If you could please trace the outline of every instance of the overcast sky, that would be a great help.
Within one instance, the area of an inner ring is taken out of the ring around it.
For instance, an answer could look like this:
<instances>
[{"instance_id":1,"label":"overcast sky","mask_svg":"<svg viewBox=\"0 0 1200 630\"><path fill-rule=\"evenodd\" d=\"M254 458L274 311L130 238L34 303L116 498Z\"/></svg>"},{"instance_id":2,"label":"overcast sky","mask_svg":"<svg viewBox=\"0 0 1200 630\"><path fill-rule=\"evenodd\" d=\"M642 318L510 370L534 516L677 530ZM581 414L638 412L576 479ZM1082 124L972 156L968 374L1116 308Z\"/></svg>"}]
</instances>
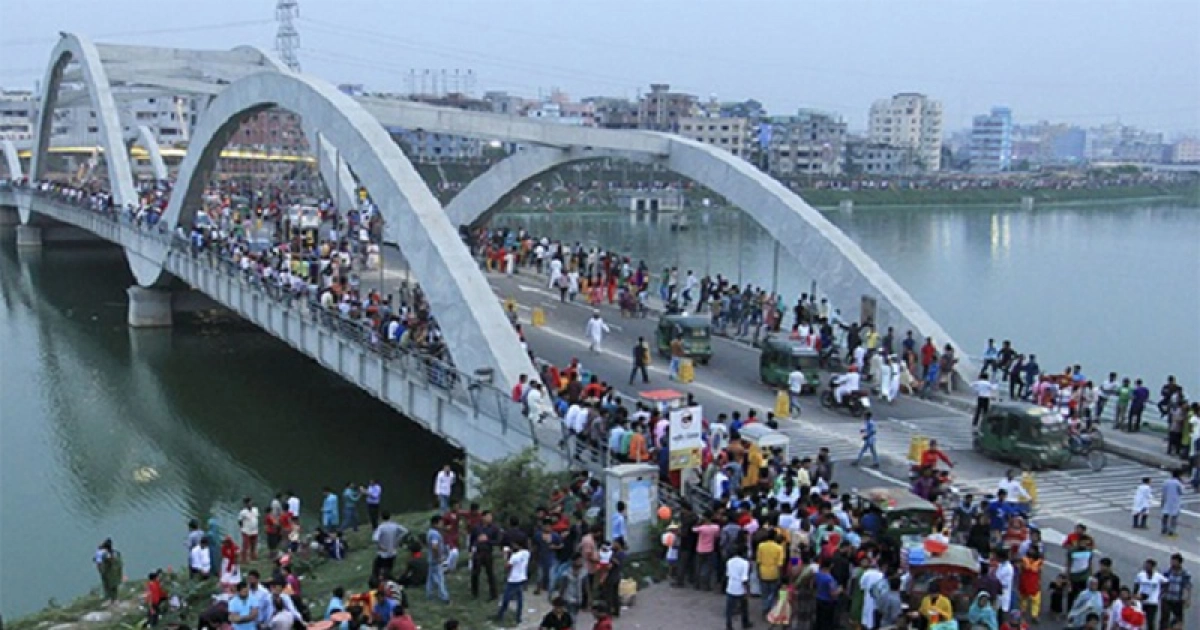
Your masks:
<instances>
[{"instance_id":1,"label":"overcast sky","mask_svg":"<svg viewBox=\"0 0 1200 630\"><path fill-rule=\"evenodd\" d=\"M477 77L476 95L492 88L533 95L558 87L574 97L602 94L633 97L653 82L724 100L759 99L776 115L806 106L837 111L856 129L863 128L871 101L901 91L922 91L943 100L949 131L969 124L971 116L996 105L1009 105L1020 123L1048 119L1088 126L1117 120L1162 131L1200 133L1200 0L1143 0L935 1L675 0L299 0L302 69L334 82L364 83L371 90L405 91L410 69L472 69ZM269 47L274 43L274 0L0 0L0 87L31 87L41 76L58 31L75 31L98 41L224 49L246 43Z\"/></svg>"}]
</instances>

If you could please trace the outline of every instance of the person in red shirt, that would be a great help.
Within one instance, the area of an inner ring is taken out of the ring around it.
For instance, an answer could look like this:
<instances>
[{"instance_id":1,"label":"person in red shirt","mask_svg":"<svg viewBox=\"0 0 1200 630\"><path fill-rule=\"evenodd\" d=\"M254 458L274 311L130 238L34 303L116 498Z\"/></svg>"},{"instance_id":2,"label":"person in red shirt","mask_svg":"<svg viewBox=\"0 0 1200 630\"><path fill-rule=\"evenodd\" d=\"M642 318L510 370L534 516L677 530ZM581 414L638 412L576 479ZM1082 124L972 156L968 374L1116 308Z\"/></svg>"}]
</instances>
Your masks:
<instances>
[{"instance_id":1,"label":"person in red shirt","mask_svg":"<svg viewBox=\"0 0 1200 630\"><path fill-rule=\"evenodd\" d=\"M167 602L168 594L161 584L160 580L161 570L157 570L149 574L146 582L144 599L147 607L147 624L150 628L156 626L162 611Z\"/></svg>"},{"instance_id":2,"label":"person in red shirt","mask_svg":"<svg viewBox=\"0 0 1200 630\"><path fill-rule=\"evenodd\" d=\"M938 448L938 442L935 440L931 440L927 449L922 454L919 466L923 469L936 467L939 460L943 462L948 466L953 468L953 463L944 452Z\"/></svg>"},{"instance_id":3,"label":"person in red shirt","mask_svg":"<svg viewBox=\"0 0 1200 630\"><path fill-rule=\"evenodd\" d=\"M386 630L417 630L414 621L403 607L397 604L392 611L392 617L388 622L386 626Z\"/></svg>"},{"instance_id":4,"label":"person in red shirt","mask_svg":"<svg viewBox=\"0 0 1200 630\"><path fill-rule=\"evenodd\" d=\"M518 383L514 385L511 395L512 402L521 402L523 397L525 388L527 384L528 376L525 374L520 374Z\"/></svg>"},{"instance_id":5,"label":"person in red shirt","mask_svg":"<svg viewBox=\"0 0 1200 630\"><path fill-rule=\"evenodd\" d=\"M597 602L593 608L593 614L595 622L592 630L613 630L612 619L608 609L607 603L603 602Z\"/></svg>"}]
</instances>

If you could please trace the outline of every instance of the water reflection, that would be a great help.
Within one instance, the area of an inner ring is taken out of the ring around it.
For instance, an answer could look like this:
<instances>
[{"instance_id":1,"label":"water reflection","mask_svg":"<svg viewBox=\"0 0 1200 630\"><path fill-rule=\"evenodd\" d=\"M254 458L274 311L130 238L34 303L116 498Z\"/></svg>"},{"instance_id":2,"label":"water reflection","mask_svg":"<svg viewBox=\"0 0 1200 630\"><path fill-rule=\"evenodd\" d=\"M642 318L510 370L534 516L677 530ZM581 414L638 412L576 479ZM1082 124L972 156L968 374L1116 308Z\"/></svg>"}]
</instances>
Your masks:
<instances>
[{"instance_id":1,"label":"water reflection","mask_svg":"<svg viewBox=\"0 0 1200 630\"><path fill-rule=\"evenodd\" d=\"M0 363L0 433L0 532L0 610L10 617L34 610L51 597L63 600L93 587L90 552L101 538L112 536L124 553L130 575L181 561L185 519L217 512L232 527L231 511L247 493L263 503L277 490L294 489L314 516L322 486L379 478L385 487L385 503L394 510L428 506L428 484L436 468L456 455L447 445L283 344L253 329L180 323L172 330L130 330L125 324L125 289L131 281L121 252L110 248L60 249L17 253L10 233L0 233L0 334L4 339L4 361ZM11 567L66 567L61 571L11 571Z\"/></svg>"}]
</instances>

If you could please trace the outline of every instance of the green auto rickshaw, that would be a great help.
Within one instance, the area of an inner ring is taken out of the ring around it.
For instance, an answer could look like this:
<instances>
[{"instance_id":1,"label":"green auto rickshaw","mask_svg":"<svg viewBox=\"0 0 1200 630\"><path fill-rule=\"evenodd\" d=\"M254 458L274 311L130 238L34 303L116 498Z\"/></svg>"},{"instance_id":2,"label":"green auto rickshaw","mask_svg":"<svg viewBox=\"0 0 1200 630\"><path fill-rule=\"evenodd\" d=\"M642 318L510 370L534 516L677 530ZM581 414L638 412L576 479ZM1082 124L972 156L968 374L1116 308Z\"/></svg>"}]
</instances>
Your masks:
<instances>
[{"instance_id":1,"label":"green auto rickshaw","mask_svg":"<svg viewBox=\"0 0 1200 630\"><path fill-rule=\"evenodd\" d=\"M685 356L703 365L707 365L713 354L711 338L711 322L708 317L692 315L665 315L660 318L656 333L656 343L660 355L669 357L671 353L670 344L673 339L680 338L682 342Z\"/></svg>"},{"instance_id":2,"label":"green auto rickshaw","mask_svg":"<svg viewBox=\"0 0 1200 630\"><path fill-rule=\"evenodd\" d=\"M925 536L932 532L939 510L938 506L901 487L880 487L855 491L852 496L852 507L865 511L869 506L879 510L883 523L883 530L879 536L898 545L906 536Z\"/></svg>"},{"instance_id":3,"label":"green auto rickshaw","mask_svg":"<svg viewBox=\"0 0 1200 630\"><path fill-rule=\"evenodd\" d=\"M776 388L787 388L789 376L794 369L802 372L805 380L801 390L802 394L815 393L821 385L820 360L818 353L810 347L799 342L781 338L768 338L761 343L760 366L760 377L763 383Z\"/></svg>"},{"instance_id":4,"label":"green auto rickshaw","mask_svg":"<svg viewBox=\"0 0 1200 630\"><path fill-rule=\"evenodd\" d=\"M1056 410L1025 403L992 403L988 412L973 432L973 449L994 459L1015 462L1030 469L1037 469L1062 466L1073 456L1068 444L1067 426L1061 414Z\"/></svg>"}]
</instances>

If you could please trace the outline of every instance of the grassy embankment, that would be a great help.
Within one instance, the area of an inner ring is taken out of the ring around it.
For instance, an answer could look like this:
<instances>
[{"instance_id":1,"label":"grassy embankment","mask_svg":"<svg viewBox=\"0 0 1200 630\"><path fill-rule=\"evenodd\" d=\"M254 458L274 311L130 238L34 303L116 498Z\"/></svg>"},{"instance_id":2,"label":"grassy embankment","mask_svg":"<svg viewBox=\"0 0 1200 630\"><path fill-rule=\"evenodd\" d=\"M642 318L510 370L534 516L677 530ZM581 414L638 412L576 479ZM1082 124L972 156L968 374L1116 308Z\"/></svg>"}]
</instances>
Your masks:
<instances>
[{"instance_id":1,"label":"grassy embankment","mask_svg":"<svg viewBox=\"0 0 1200 630\"><path fill-rule=\"evenodd\" d=\"M104 607L98 589L65 605L50 604L46 609L25 617L5 622L8 630L42 630L60 624L69 624L90 630L127 629L143 626L146 613L138 606L144 589L144 579L129 579L120 589L120 603L112 609ZM347 540L351 550L343 561L332 561L312 555L298 558L293 565L301 576L305 600L315 618L323 614L333 588L341 586L350 594L364 591L375 553L367 526L356 533L348 533ZM470 598L469 575L464 557L459 569L447 574L447 587L452 598L449 606L426 599L422 588L411 589L408 595L413 618L420 627L440 630L445 619L456 618L467 628L487 628L489 616L494 615L496 604ZM194 627L196 617L216 590L215 579L199 587L177 571L163 578L169 593L185 595L191 607L184 621ZM431 512L400 515L392 518L419 536L423 536ZM256 568L265 576L270 576L272 566L260 556L260 560L242 567L243 573ZM101 622L82 622L83 615L96 611L112 612L112 620ZM397 572L403 568L404 556L397 560ZM175 619L167 614L160 626Z\"/></svg>"}]
</instances>

